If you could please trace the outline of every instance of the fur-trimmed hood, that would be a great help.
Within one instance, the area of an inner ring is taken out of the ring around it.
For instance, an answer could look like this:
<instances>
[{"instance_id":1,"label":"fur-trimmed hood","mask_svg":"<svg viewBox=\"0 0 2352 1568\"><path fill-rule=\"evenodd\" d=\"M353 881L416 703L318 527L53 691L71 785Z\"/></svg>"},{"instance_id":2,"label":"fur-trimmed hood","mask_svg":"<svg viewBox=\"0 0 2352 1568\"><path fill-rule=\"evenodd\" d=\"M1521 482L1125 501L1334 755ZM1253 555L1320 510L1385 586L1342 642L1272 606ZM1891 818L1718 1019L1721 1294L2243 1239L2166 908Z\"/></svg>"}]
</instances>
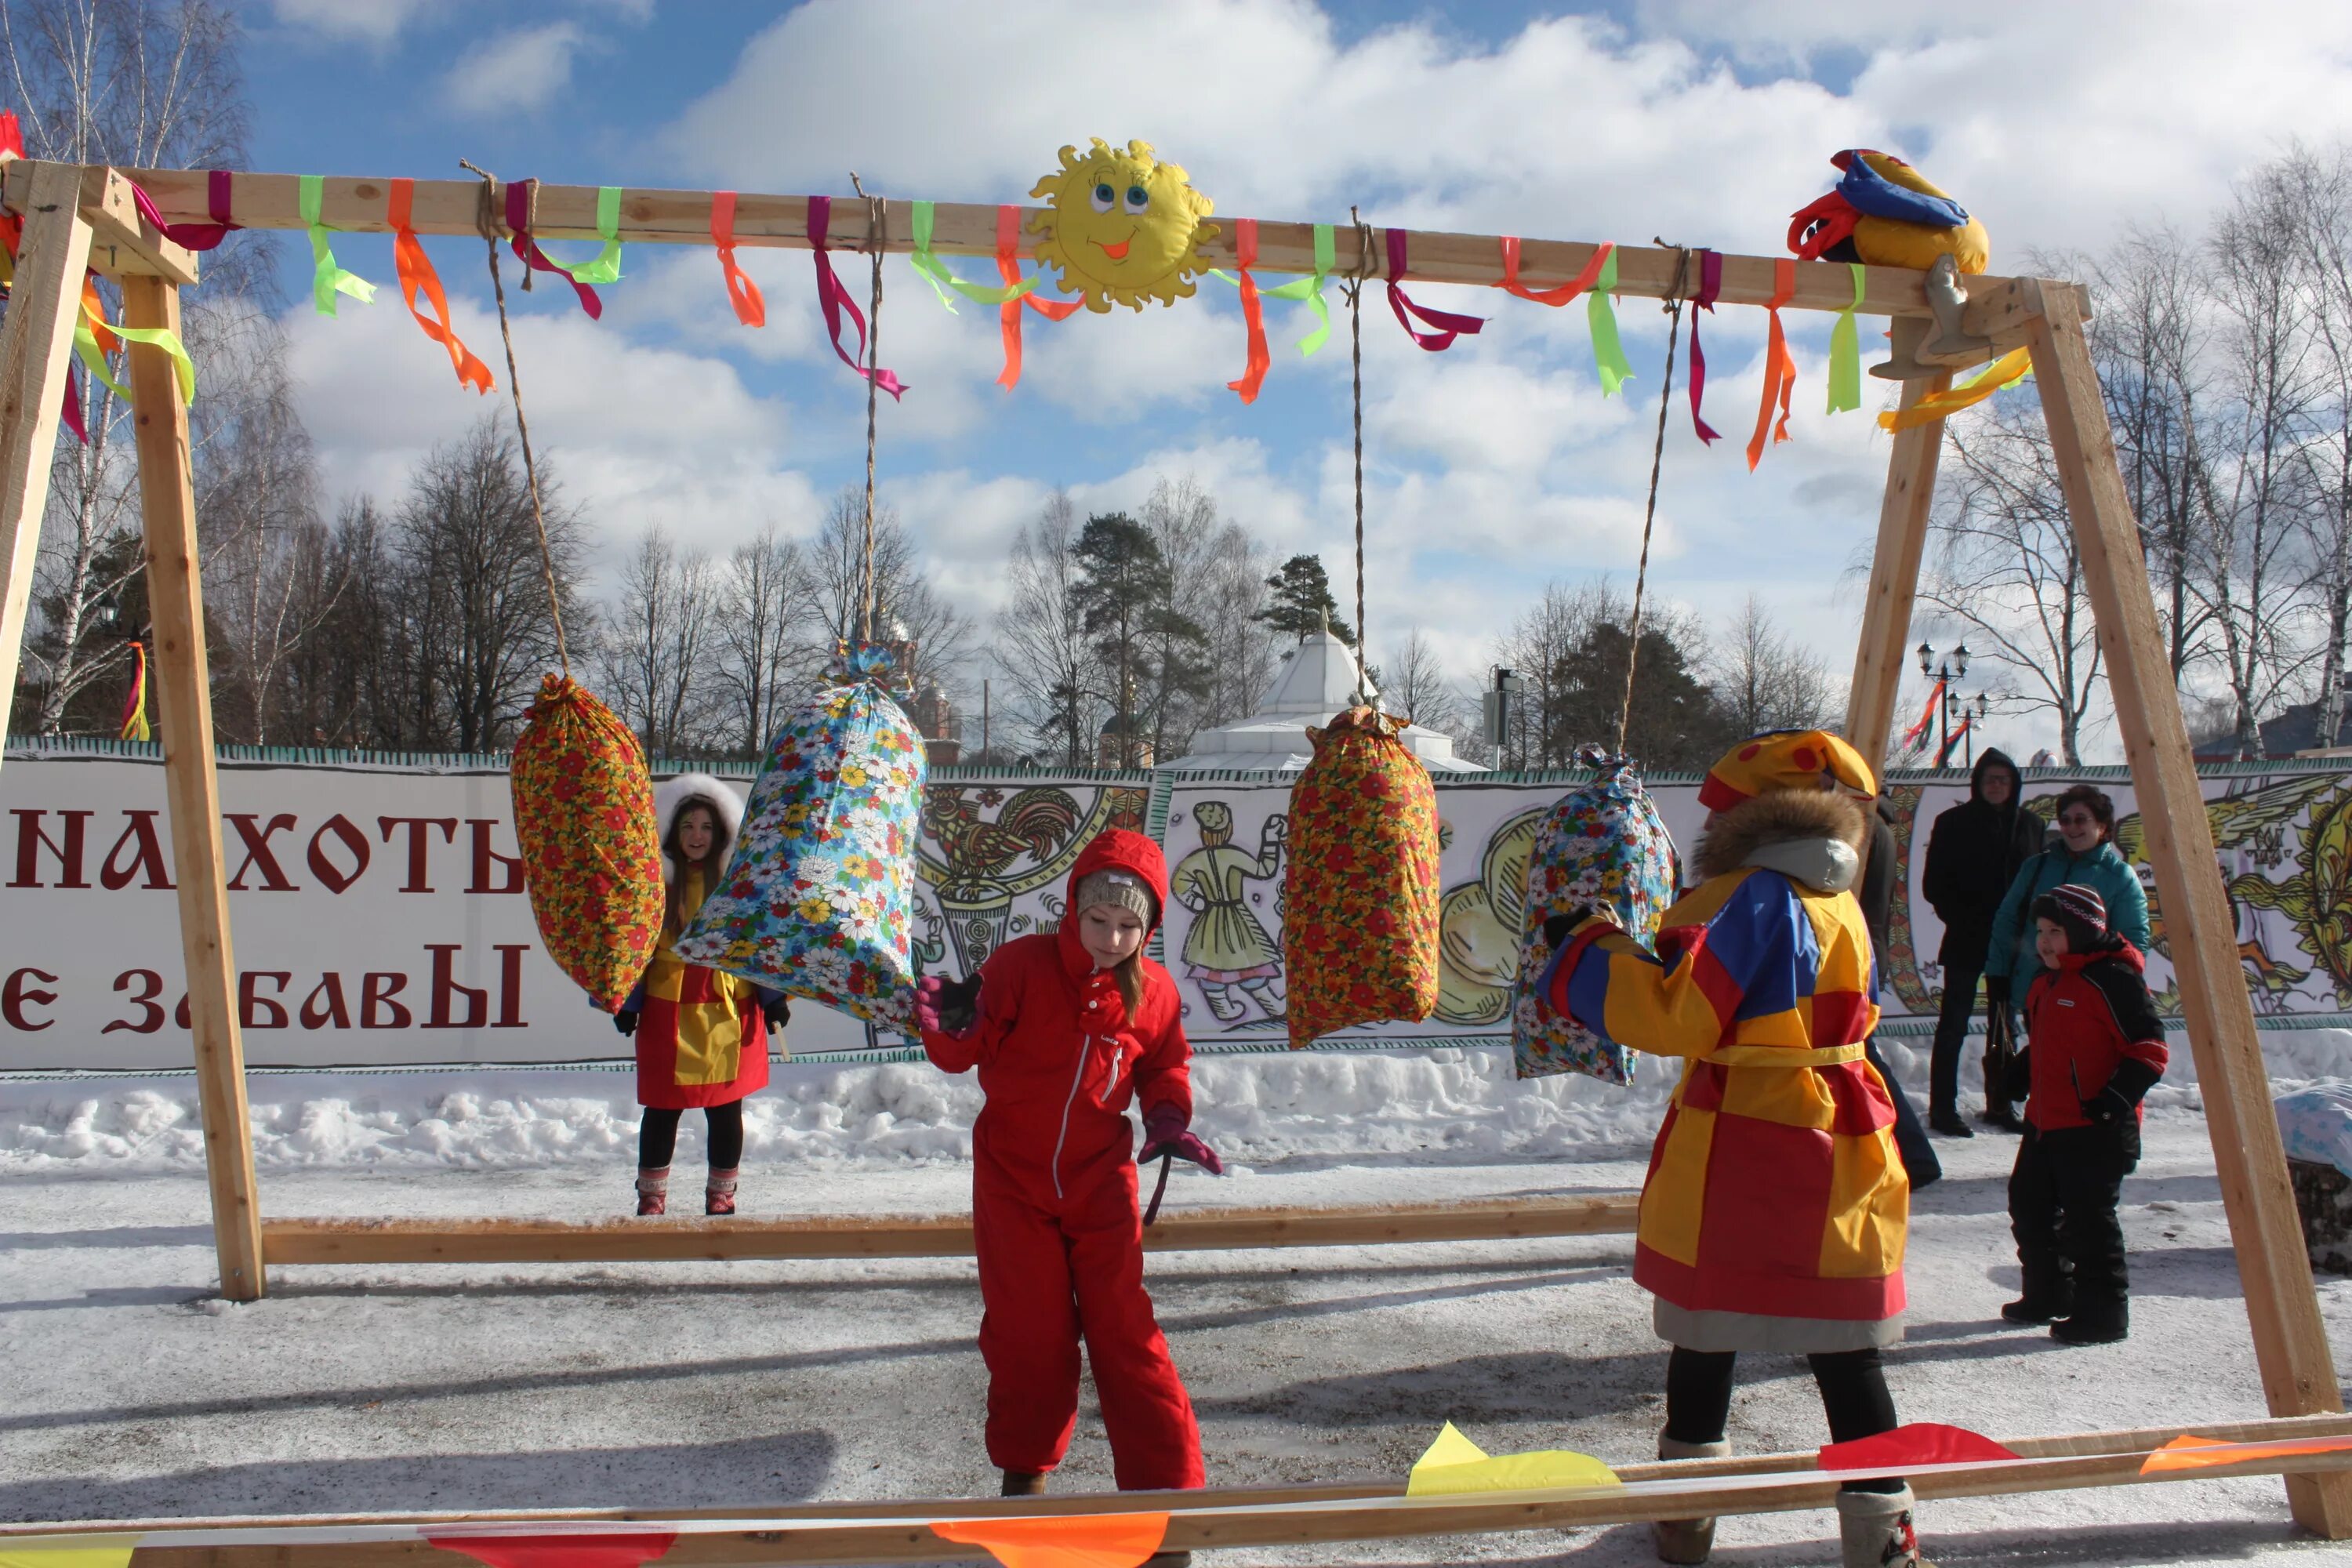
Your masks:
<instances>
[{"instance_id":1,"label":"fur-trimmed hood","mask_svg":"<svg viewBox=\"0 0 2352 1568\"><path fill-rule=\"evenodd\" d=\"M684 773L656 784L653 792L658 838L664 847L664 881L675 881L678 870L667 848L679 813L691 802L701 801L712 806L730 848L739 836L744 807L743 797L718 777L703 773Z\"/></svg>"},{"instance_id":2,"label":"fur-trimmed hood","mask_svg":"<svg viewBox=\"0 0 2352 1568\"><path fill-rule=\"evenodd\" d=\"M1859 878L1869 832L1863 805L1843 793L1831 791L1780 791L1749 799L1715 816L1698 844L1694 862L1703 879L1750 866L1778 871L1820 893L1848 891Z\"/></svg>"}]
</instances>

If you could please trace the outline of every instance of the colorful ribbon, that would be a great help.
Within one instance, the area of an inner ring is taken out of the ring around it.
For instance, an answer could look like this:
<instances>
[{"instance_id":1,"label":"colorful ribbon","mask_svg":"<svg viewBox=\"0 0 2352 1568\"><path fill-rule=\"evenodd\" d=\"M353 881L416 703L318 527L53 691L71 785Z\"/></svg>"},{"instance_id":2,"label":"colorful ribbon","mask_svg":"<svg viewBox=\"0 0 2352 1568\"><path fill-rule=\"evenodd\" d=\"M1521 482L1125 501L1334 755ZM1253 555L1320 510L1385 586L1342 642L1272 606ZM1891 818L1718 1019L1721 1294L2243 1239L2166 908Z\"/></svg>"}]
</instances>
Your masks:
<instances>
[{"instance_id":1,"label":"colorful ribbon","mask_svg":"<svg viewBox=\"0 0 2352 1568\"><path fill-rule=\"evenodd\" d=\"M1499 238L1503 273L1502 289L1517 297L1553 308L1564 306L1595 285L1613 251L1613 244L1605 242L1599 245L1580 275L1569 282L1549 289L1535 290L1519 282L1521 242L1518 237L1507 236Z\"/></svg>"},{"instance_id":2,"label":"colorful ribbon","mask_svg":"<svg viewBox=\"0 0 2352 1568\"><path fill-rule=\"evenodd\" d=\"M1626 381L1633 379L1633 370L1623 353L1612 301L1618 283L1618 257L1614 246L1609 246L1588 301L1588 322L1594 351L1596 370L1605 396L1616 393Z\"/></svg>"},{"instance_id":3,"label":"colorful ribbon","mask_svg":"<svg viewBox=\"0 0 2352 1568\"><path fill-rule=\"evenodd\" d=\"M1258 286L1258 298L1307 302L1316 314L1318 323L1296 345L1303 356L1312 355L1328 342L1330 332L1329 307L1323 296L1328 277L1336 266L1336 241L1333 225L1315 225L1313 230L1316 262L1314 273L1277 287ZM1238 288L1242 279L1221 269L1211 269L1210 275Z\"/></svg>"},{"instance_id":4,"label":"colorful ribbon","mask_svg":"<svg viewBox=\"0 0 2352 1568\"><path fill-rule=\"evenodd\" d=\"M1480 333L1485 321L1481 318L1424 308L1412 301L1401 286L1407 275L1407 234L1402 228L1390 227L1386 232L1388 268L1386 286L1387 299L1397 320L1420 348L1432 353L1448 349L1459 335ZM1425 334L1413 327L1412 317L1436 330Z\"/></svg>"},{"instance_id":5,"label":"colorful ribbon","mask_svg":"<svg viewBox=\"0 0 2352 1568\"><path fill-rule=\"evenodd\" d=\"M1720 253L1708 249L1700 251L1700 287L1692 300L1692 333L1688 397L1695 431L1703 443L1710 445L1720 437L1703 418L1702 405L1707 372L1700 335L1699 311L1712 314L1720 291L1723 258Z\"/></svg>"},{"instance_id":6,"label":"colorful ribbon","mask_svg":"<svg viewBox=\"0 0 2352 1568\"><path fill-rule=\"evenodd\" d=\"M394 229L396 274L401 292L413 316L426 336L447 349L460 384L472 385L478 394L488 394L496 384L488 366L461 342L455 331L445 289L413 226L413 178L394 178L389 188L388 218ZM420 290L434 307L435 318L429 318L417 307Z\"/></svg>"},{"instance_id":7,"label":"colorful ribbon","mask_svg":"<svg viewBox=\"0 0 2352 1568\"><path fill-rule=\"evenodd\" d=\"M143 218L169 240L191 251L207 251L217 247L228 233L243 227L230 219L233 174L226 168L208 171L207 203L212 223L173 224L165 222L147 193L134 182L131 185L135 206Z\"/></svg>"},{"instance_id":8,"label":"colorful ribbon","mask_svg":"<svg viewBox=\"0 0 2352 1568\"><path fill-rule=\"evenodd\" d=\"M2148 1454L2138 1472L2143 1476L2175 1471L2213 1468L2256 1460L2340 1452L2352 1447L2352 1438L2327 1436L2289 1439L2270 1443L2221 1441L2184 1434Z\"/></svg>"},{"instance_id":9,"label":"colorful ribbon","mask_svg":"<svg viewBox=\"0 0 2352 1568\"><path fill-rule=\"evenodd\" d=\"M118 739L145 742L152 739L152 729L146 709L146 689L147 661L143 644L134 639L128 644L132 658L132 669L121 716Z\"/></svg>"},{"instance_id":10,"label":"colorful ribbon","mask_svg":"<svg viewBox=\"0 0 2352 1568\"><path fill-rule=\"evenodd\" d=\"M1243 377L1227 384L1246 404L1255 402L1270 363L1258 286L1251 270L1257 259L1257 220L1245 217L1236 221L1236 266L1241 301L1246 330L1246 356Z\"/></svg>"},{"instance_id":11,"label":"colorful ribbon","mask_svg":"<svg viewBox=\"0 0 2352 1568\"><path fill-rule=\"evenodd\" d=\"M938 1537L958 1543L981 1546L1004 1568L1136 1568L1158 1552L1164 1540L1170 1515L1149 1513L985 1519L935 1522L929 1527Z\"/></svg>"},{"instance_id":12,"label":"colorful ribbon","mask_svg":"<svg viewBox=\"0 0 2352 1568\"><path fill-rule=\"evenodd\" d=\"M1017 385L1023 366L1022 312L1024 305L1055 321L1066 320L1082 306L1083 300L1050 301L1038 299L1034 291L1014 292L1011 286L1019 284L1019 229L1023 211L1016 205L1001 205L998 209L996 262L1009 296L1000 307L1000 327L1005 363L996 383L1009 390Z\"/></svg>"},{"instance_id":13,"label":"colorful ribbon","mask_svg":"<svg viewBox=\"0 0 2352 1568\"><path fill-rule=\"evenodd\" d=\"M1769 305L1769 328L1762 397L1756 426L1747 449L1748 464L1752 473L1759 465L1767 444L1769 427L1772 445L1789 439L1788 424L1797 365L1789 348L1780 311L1794 294L1794 259L1781 258L1775 262L1775 292ZM1776 400L1780 410L1777 428L1771 425Z\"/></svg>"},{"instance_id":14,"label":"colorful ribbon","mask_svg":"<svg viewBox=\"0 0 2352 1568\"><path fill-rule=\"evenodd\" d=\"M756 284L742 270L735 259L736 244L733 230L738 194L730 190L713 193L710 229L730 301L740 323L756 329L765 325L764 297Z\"/></svg>"},{"instance_id":15,"label":"colorful ribbon","mask_svg":"<svg viewBox=\"0 0 2352 1568\"><path fill-rule=\"evenodd\" d=\"M931 285L941 304L951 313L958 313L950 289L978 303L999 306L1028 295L1042 283L1042 276L1008 283L1003 287L974 284L958 279L932 251L936 204L930 201L912 202L913 250L909 260Z\"/></svg>"},{"instance_id":16,"label":"colorful ribbon","mask_svg":"<svg viewBox=\"0 0 2352 1568\"><path fill-rule=\"evenodd\" d=\"M2031 350L2021 347L1994 361L1972 377L1947 391L1927 394L1908 408L1882 412L1877 418L1883 429L1900 431L1939 419L1986 400L1996 392L2032 374Z\"/></svg>"},{"instance_id":17,"label":"colorful ribbon","mask_svg":"<svg viewBox=\"0 0 2352 1568\"><path fill-rule=\"evenodd\" d=\"M586 279L572 268L555 262L543 252L530 232L532 196L536 180L508 183L505 191L506 226L510 231L512 250L527 268L553 273L564 278L573 289L584 311L593 320L601 319L601 300ZM604 203L600 190L600 219Z\"/></svg>"},{"instance_id":18,"label":"colorful ribbon","mask_svg":"<svg viewBox=\"0 0 2352 1568\"><path fill-rule=\"evenodd\" d=\"M831 201L829 196L808 197L807 230L815 269L820 305L836 353L845 364L898 400L906 388L893 372L886 368L868 369L862 362L867 341L867 321L835 272L826 246ZM858 354L854 358L843 344L841 317L845 310L857 329Z\"/></svg>"},{"instance_id":19,"label":"colorful ribbon","mask_svg":"<svg viewBox=\"0 0 2352 1568\"><path fill-rule=\"evenodd\" d=\"M314 304L318 313L331 317L337 314L336 295L343 294L363 304L372 303L376 286L337 265L327 237L330 229L320 220L322 204L322 176L302 174L299 180L300 217L307 226L314 260Z\"/></svg>"},{"instance_id":20,"label":"colorful ribbon","mask_svg":"<svg viewBox=\"0 0 2352 1568\"><path fill-rule=\"evenodd\" d=\"M1839 314L1832 332L1827 410L1831 413L1857 409L1861 406L1858 329L1854 313L1864 300L1866 274L1862 263L1849 263L1853 281L1853 301Z\"/></svg>"},{"instance_id":21,"label":"colorful ribbon","mask_svg":"<svg viewBox=\"0 0 2352 1568\"><path fill-rule=\"evenodd\" d=\"M105 330L111 337L160 349L173 359L176 381L184 401L192 405L195 397L195 376L191 358L178 335L168 328L136 328L117 324L110 326L101 316L91 312L85 303L86 324L77 327L77 349L88 342L85 363L119 395L129 397L132 395L105 374L103 358L100 353L95 330Z\"/></svg>"}]
</instances>

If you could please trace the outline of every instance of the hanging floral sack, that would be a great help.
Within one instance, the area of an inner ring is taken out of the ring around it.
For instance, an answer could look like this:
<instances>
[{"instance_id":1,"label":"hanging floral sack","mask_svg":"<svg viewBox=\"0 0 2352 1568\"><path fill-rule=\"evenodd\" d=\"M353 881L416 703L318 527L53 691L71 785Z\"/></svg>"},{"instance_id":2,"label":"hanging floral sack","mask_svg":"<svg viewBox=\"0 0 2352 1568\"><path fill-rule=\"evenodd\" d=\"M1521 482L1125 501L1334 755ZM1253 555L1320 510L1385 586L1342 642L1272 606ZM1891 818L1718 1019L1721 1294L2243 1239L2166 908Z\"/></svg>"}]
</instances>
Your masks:
<instances>
[{"instance_id":1,"label":"hanging floral sack","mask_svg":"<svg viewBox=\"0 0 2352 1568\"><path fill-rule=\"evenodd\" d=\"M919 808L927 765L922 740L888 689L894 660L880 645L860 644L838 655L827 673L830 682L785 721L768 747L725 872L675 948L682 958L903 1031L912 1030L913 972L911 932Z\"/></svg>"},{"instance_id":2,"label":"hanging floral sack","mask_svg":"<svg viewBox=\"0 0 2352 1568\"><path fill-rule=\"evenodd\" d=\"M662 861L647 762L636 736L614 713L567 677L548 674L513 750L509 771L515 826L532 912L550 957L604 1011L614 1012L635 987L656 950L664 911Z\"/></svg>"},{"instance_id":3,"label":"hanging floral sack","mask_svg":"<svg viewBox=\"0 0 2352 1568\"><path fill-rule=\"evenodd\" d=\"M1285 883L1284 936L1290 1046L1301 1049L1326 1034L1375 1020L1425 1020L1436 1005L1440 982L1440 843L1435 795L1428 772L1399 737L1400 722L1363 706L1339 714L1327 729L1307 731L1314 754L1291 792L1290 851Z\"/></svg>"},{"instance_id":4,"label":"hanging floral sack","mask_svg":"<svg viewBox=\"0 0 2352 1568\"><path fill-rule=\"evenodd\" d=\"M1541 981L1553 955L1542 926L1549 916L1586 909L1601 910L1646 946L1654 943L1661 917L1677 896L1679 866L1672 838L1629 759L1592 756L1582 759L1600 770L1594 781L1570 791L1555 805L1538 830L1528 868L1522 945L1513 1001L1513 1044L1517 1074L1521 1079L1576 1071L1620 1085L1631 1081L1632 1053L1596 1036L1553 1009L1542 995Z\"/></svg>"}]
</instances>

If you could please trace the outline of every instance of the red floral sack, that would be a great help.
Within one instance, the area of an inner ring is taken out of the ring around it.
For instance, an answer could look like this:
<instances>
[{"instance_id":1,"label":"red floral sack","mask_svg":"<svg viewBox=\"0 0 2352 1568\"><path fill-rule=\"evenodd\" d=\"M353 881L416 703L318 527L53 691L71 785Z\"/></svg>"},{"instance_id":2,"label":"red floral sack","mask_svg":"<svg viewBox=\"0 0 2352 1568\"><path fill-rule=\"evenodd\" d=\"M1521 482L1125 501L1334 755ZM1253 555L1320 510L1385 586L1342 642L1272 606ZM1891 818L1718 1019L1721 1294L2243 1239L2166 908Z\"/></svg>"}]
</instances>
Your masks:
<instances>
[{"instance_id":1,"label":"red floral sack","mask_svg":"<svg viewBox=\"0 0 2352 1568\"><path fill-rule=\"evenodd\" d=\"M1440 837L1434 792L1428 772L1398 736L1398 722L1369 707L1338 714L1327 729L1308 731L1315 752L1292 790L1285 890L1284 937L1290 1046L1303 1049L1319 1037L1366 1022L1426 1019L1436 1006L1440 982Z\"/></svg>"},{"instance_id":2,"label":"red floral sack","mask_svg":"<svg viewBox=\"0 0 2352 1568\"><path fill-rule=\"evenodd\" d=\"M614 1012L635 987L656 947L664 911L662 859L648 765L637 738L610 709L566 677L547 675L511 757L510 780L516 831L533 915L550 956L604 1011Z\"/></svg>"}]
</instances>

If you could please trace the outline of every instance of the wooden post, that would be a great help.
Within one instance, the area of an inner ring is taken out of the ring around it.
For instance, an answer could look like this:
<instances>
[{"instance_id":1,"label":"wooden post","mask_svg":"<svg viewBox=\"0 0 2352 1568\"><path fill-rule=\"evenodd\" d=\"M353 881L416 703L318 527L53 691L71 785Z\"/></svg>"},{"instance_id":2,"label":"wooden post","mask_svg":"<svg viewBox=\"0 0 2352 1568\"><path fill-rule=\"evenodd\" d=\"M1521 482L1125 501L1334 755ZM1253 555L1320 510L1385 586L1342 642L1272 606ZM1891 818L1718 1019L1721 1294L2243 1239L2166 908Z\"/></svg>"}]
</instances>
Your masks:
<instances>
[{"instance_id":1,"label":"wooden post","mask_svg":"<svg viewBox=\"0 0 2352 1568\"><path fill-rule=\"evenodd\" d=\"M2268 1406L2278 1416L2336 1412L2344 1409L2299 1223L2210 823L2159 630L2136 524L2114 450L2111 430L2074 290L2063 284L2042 284L2043 313L2029 330L2029 344L2063 489L2081 556L2180 996L2181 1022L2189 1034ZM2330 1540L2352 1536L2352 1477L2291 1476L2287 1489L2296 1521Z\"/></svg>"},{"instance_id":2,"label":"wooden post","mask_svg":"<svg viewBox=\"0 0 2352 1568\"><path fill-rule=\"evenodd\" d=\"M230 937L192 476L188 416L171 358L159 348L132 344L130 356L162 738L188 996L219 1268L224 1294L235 1300L257 1300L265 1291L262 1248ZM126 275L121 280L127 326L180 331L179 286L161 278Z\"/></svg>"},{"instance_id":3,"label":"wooden post","mask_svg":"<svg viewBox=\"0 0 2352 1568\"><path fill-rule=\"evenodd\" d=\"M79 170L71 165L47 164L34 171L0 354L0 738L7 732L54 454L84 272L89 261L93 230L79 213Z\"/></svg>"},{"instance_id":4,"label":"wooden post","mask_svg":"<svg viewBox=\"0 0 2352 1568\"><path fill-rule=\"evenodd\" d=\"M1886 741L1907 660L1910 621L1937 470L1945 422L1938 419L1895 434L1843 732L1875 773L1882 767ZM1904 383L1899 405L1906 410L1929 393L1949 387L1949 374Z\"/></svg>"}]
</instances>

